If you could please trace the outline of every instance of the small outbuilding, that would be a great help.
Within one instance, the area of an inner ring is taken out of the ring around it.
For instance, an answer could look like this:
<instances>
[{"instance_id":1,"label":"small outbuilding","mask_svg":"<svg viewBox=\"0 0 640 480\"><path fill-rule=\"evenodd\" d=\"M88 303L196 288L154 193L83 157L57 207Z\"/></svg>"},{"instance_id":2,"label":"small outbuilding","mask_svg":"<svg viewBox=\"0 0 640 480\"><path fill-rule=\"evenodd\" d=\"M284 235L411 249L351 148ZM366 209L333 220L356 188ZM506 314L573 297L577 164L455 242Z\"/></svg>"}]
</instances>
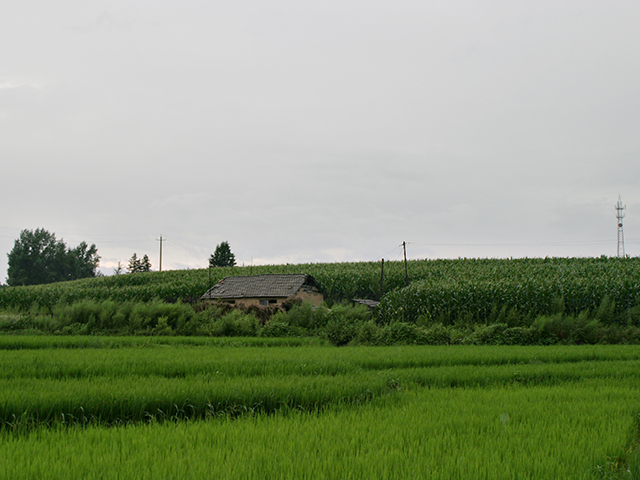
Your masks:
<instances>
[{"instance_id":1,"label":"small outbuilding","mask_svg":"<svg viewBox=\"0 0 640 480\"><path fill-rule=\"evenodd\" d=\"M352 302L355 305L363 305L367 306L370 310L375 310L375 309L380 303L379 301L367 299L353 299Z\"/></svg>"},{"instance_id":2,"label":"small outbuilding","mask_svg":"<svg viewBox=\"0 0 640 480\"><path fill-rule=\"evenodd\" d=\"M204 301L216 301L233 305L246 307L255 306L283 308L283 305L299 302L308 302L316 306L321 304L324 299L319 286L312 276L305 274L265 274L261 275L226 277L211 288L200 299Z\"/></svg>"}]
</instances>

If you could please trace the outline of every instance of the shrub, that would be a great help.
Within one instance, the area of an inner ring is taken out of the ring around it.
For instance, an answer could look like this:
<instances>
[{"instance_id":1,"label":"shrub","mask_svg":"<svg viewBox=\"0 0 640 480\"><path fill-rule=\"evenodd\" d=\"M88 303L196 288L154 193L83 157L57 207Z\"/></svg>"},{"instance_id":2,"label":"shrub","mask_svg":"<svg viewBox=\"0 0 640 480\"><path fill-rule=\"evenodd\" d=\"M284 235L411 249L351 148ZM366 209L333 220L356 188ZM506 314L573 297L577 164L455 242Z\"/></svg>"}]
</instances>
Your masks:
<instances>
[{"instance_id":1,"label":"shrub","mask_svg":"<svg viewBox=\"0 0 640 480\"><path fill-rule=\"evenodd\" d=\"M237 310L233 310L226 313L216 321L208 327L209 334L213 336L255 336L257 332L259 324L259 320L254 316L250 314L245 314Z\"/></svg>"},{"instance_id":2,"label":"shrub","mask_svg":"<svg viewBox=\"0 0 640 480\"><path fill-rule=\"evenodd\" d=\"M595 313L594 317L600 322L606 325L615 324L618 319L615 312L616 303L609 295L605 295L602 300Z\"/></svg>"},{"instance_id":3,"label":"shrub","mask_svg":"<svg viewBox=\"0 0 640 480\"><path fill-rule=\"evenodd\" d=\"M426 345L446 345L452 343L452 337L451 328L446 327L442 324L438 323L432 325L427 328L420 328L418 332L418 336L415 343Z\"/></svg>"},{"instance_id":4,"label":"shrub","mask_svg":"<svg viewBox=\"0 0 640 480\"><path fill-rule=\"evenodd\" d=\"M369 320L369 321L362 323L357 330L355 339L355 343L362 345L380 345L380 333L381 329L373 320Z\"/></svg>"},{"instance_id":5,"label":"shrub","mask_svg":"<svg viewBox=\"0 0 640 480\"><path fill-rule=\"evenodd\" d=\"M214 323L218 321L224 314L230 310L222 306L214 306L208 305L207 308L200 308L183 327L179 334L184 335L202 335L207 336L211 335L211 329Z\"/></svg>"},{"instance_id":6,"label":"shrub","mask_svg":"<svg viewBox=\"0 0 640 480\"><path fill-rule=\"evenodd\" d=\"M502 345L529 345L535 343L535 337L532 332L532 329L527 327L512 327L504 330L502 334L503 341Z\"/></svg>"},{"instance_id":7,"label":"shrub","mask_svg":"<svg viewBox=\"0 0 640 480\"><path fill-rule=\"evenodd\" d=\"M272 318L274 321L283 323L306 330L311 334L325 327L328 321L330 313L329 309L323 306L317 307L308 302L298 304L294 304L287 312L279 311Z\"/></svg>"},{"instance_id":8,"label":"shrub","mask_svg":"<svg viewBox=\"0 0 640 480\"><path fill-rule=\"evenodd\" d=\"M166 336L170 336L175 334L172 328L169 324L169 318L164 316L159 317L155 326L151 332L153 335Z\"/></svg>"},{"instance_id":9,"label":"shrub","mask_svg":"<svg viewBox=\"0 0 640 480\"><path fill-rule=\"evenodd\" d=\"M291 325L287 323L278 320L274 318L266 323L259 332L259 337L297 337L304 336L305 332L301 327Z\"/></svg>"},{"instance_id":10,"label":"shrub","mask_svg":"<svg viewBox=\"0 0 640 480\"><path fill-rule=\"evenodd\" d=\"M167 326L171 327L172 330L182 331L194 314L193 310L190 306L179 303L175 304L169 304L158 301L147 303L139 303L134 306L131 312L129 325L130 333L137 334L153 334L160 318L165 318Z\"/></svg>"},{"instance_id":11,"label":"shrub","mask_svg":"<svg viewBox=\"0 0 640 480\"><path fill-rule=\"evenodd\" d=\"M416 325L403 322L395 322L383 327L381 334L381 340L383 345L404 345L415 344L419 337L419 329Z\"/></svg>"},{"instance_id":12,"label":"shrub","mask_svg":"<svg viewBox=\"0 0 640 480\"><path fill-rule=\"evenodd\" d=\"M22 315L14 314L0 314L0 332L13 332L21 330L26 328L27 324L26 320Z\"/></svg>"},{"instance_id":13,"label":"shrub","mask_svg":"<svg viewBox=\"0 0 640 480\"><path fill-rule=\"evenodd\" d=\"M327 316L327 321L324 330L326 338L333 344L339 346L348 344L356 338L361 325L371 319L371 314L367 307L363 305L352 306L344 304L337 304L332 307Z\"/></svg>"},{"instance_id":14,"label":"shrub","mask_svg":"<svg viewBox=\"0 0 640 480\"><path fill-rule=\"evenodd\" d=\"M492 344L495 345L504 344L504 332L508 329L508 325L504 323L495 323L497 324L485 325L477 325L471 334L466 337L464 343L478 345Z\"/></svg>"}]
</instances>

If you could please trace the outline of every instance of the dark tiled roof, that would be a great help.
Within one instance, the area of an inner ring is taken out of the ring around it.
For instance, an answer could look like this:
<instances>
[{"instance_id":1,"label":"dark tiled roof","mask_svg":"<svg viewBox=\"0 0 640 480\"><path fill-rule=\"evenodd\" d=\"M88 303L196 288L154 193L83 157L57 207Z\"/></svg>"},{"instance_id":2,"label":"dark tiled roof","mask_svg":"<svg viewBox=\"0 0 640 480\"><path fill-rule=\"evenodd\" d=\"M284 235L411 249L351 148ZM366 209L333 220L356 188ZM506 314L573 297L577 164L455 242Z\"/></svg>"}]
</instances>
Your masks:
<instances>
[{"instance_id":1,"label":"dark tiled roof","mask_svg":"<svg viewBox=\"0 0 640 480\"><path fill-rule=\"evenodd\" d=\"M266 298L264 297L281 298L286 298L297 293L304 286L318 286L312 276L304 274L267 274L264 275L226 277L210 289L201 297L203 300L212 299Z\"/></svg>"},{"instance_id":2,"label":"dark tiled roof","mask_svg":"<svg viewBox=\"0 0 640 480\"><path fill-rule=\"evenodd\" d=\"M351 301L358 304L362 304L372 309L376 308L380 303L381 302L373 300L365 299L354 299Z\"/></svg>"}]
</instances>

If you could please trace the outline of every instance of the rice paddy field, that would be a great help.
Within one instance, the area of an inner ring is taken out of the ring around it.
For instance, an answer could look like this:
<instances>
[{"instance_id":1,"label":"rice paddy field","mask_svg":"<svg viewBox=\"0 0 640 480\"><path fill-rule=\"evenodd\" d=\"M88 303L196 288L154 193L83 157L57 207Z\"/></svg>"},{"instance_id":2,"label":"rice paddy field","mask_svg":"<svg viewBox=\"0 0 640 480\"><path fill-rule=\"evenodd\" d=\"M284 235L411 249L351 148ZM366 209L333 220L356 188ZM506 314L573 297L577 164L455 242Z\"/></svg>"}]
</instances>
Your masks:
<instances>
[{"instance_id":1,"label":"rice paddy field","mask_svg":"<svg viewBox=\"0 0 640 480\"><path fill-rule=\"evenodd\" d=\"M531 346L459 346L335 347L304 339L248 339L105 337L6 337L0 338L0 478L170 479L362 479L597 479L640 478L640 424L640 347L631 345Z\"/></svg>"}]
</instances>

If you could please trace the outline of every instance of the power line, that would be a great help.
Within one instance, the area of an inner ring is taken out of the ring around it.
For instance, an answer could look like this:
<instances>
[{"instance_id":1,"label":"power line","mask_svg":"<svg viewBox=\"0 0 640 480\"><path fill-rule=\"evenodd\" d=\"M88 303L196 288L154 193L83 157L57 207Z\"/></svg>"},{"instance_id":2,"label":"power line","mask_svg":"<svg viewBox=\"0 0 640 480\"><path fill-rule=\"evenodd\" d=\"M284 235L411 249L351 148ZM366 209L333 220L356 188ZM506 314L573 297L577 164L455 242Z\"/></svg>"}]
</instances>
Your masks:
<instances>
[{"instance_id":1,"label":"power line","mask_svg":"<svg viewBox=\"0 0 640 480\"><path fill-rule=\"evenodd\" d=\"M413 243L413 245L420 246L485 246L489 247L496 246L579 246L602 245L610 244L612 242L605 240L597 241L583 241L561 242L549 242L527 243L512 242L508 243L433 243Z\"/></svg>"}]
</instances>

